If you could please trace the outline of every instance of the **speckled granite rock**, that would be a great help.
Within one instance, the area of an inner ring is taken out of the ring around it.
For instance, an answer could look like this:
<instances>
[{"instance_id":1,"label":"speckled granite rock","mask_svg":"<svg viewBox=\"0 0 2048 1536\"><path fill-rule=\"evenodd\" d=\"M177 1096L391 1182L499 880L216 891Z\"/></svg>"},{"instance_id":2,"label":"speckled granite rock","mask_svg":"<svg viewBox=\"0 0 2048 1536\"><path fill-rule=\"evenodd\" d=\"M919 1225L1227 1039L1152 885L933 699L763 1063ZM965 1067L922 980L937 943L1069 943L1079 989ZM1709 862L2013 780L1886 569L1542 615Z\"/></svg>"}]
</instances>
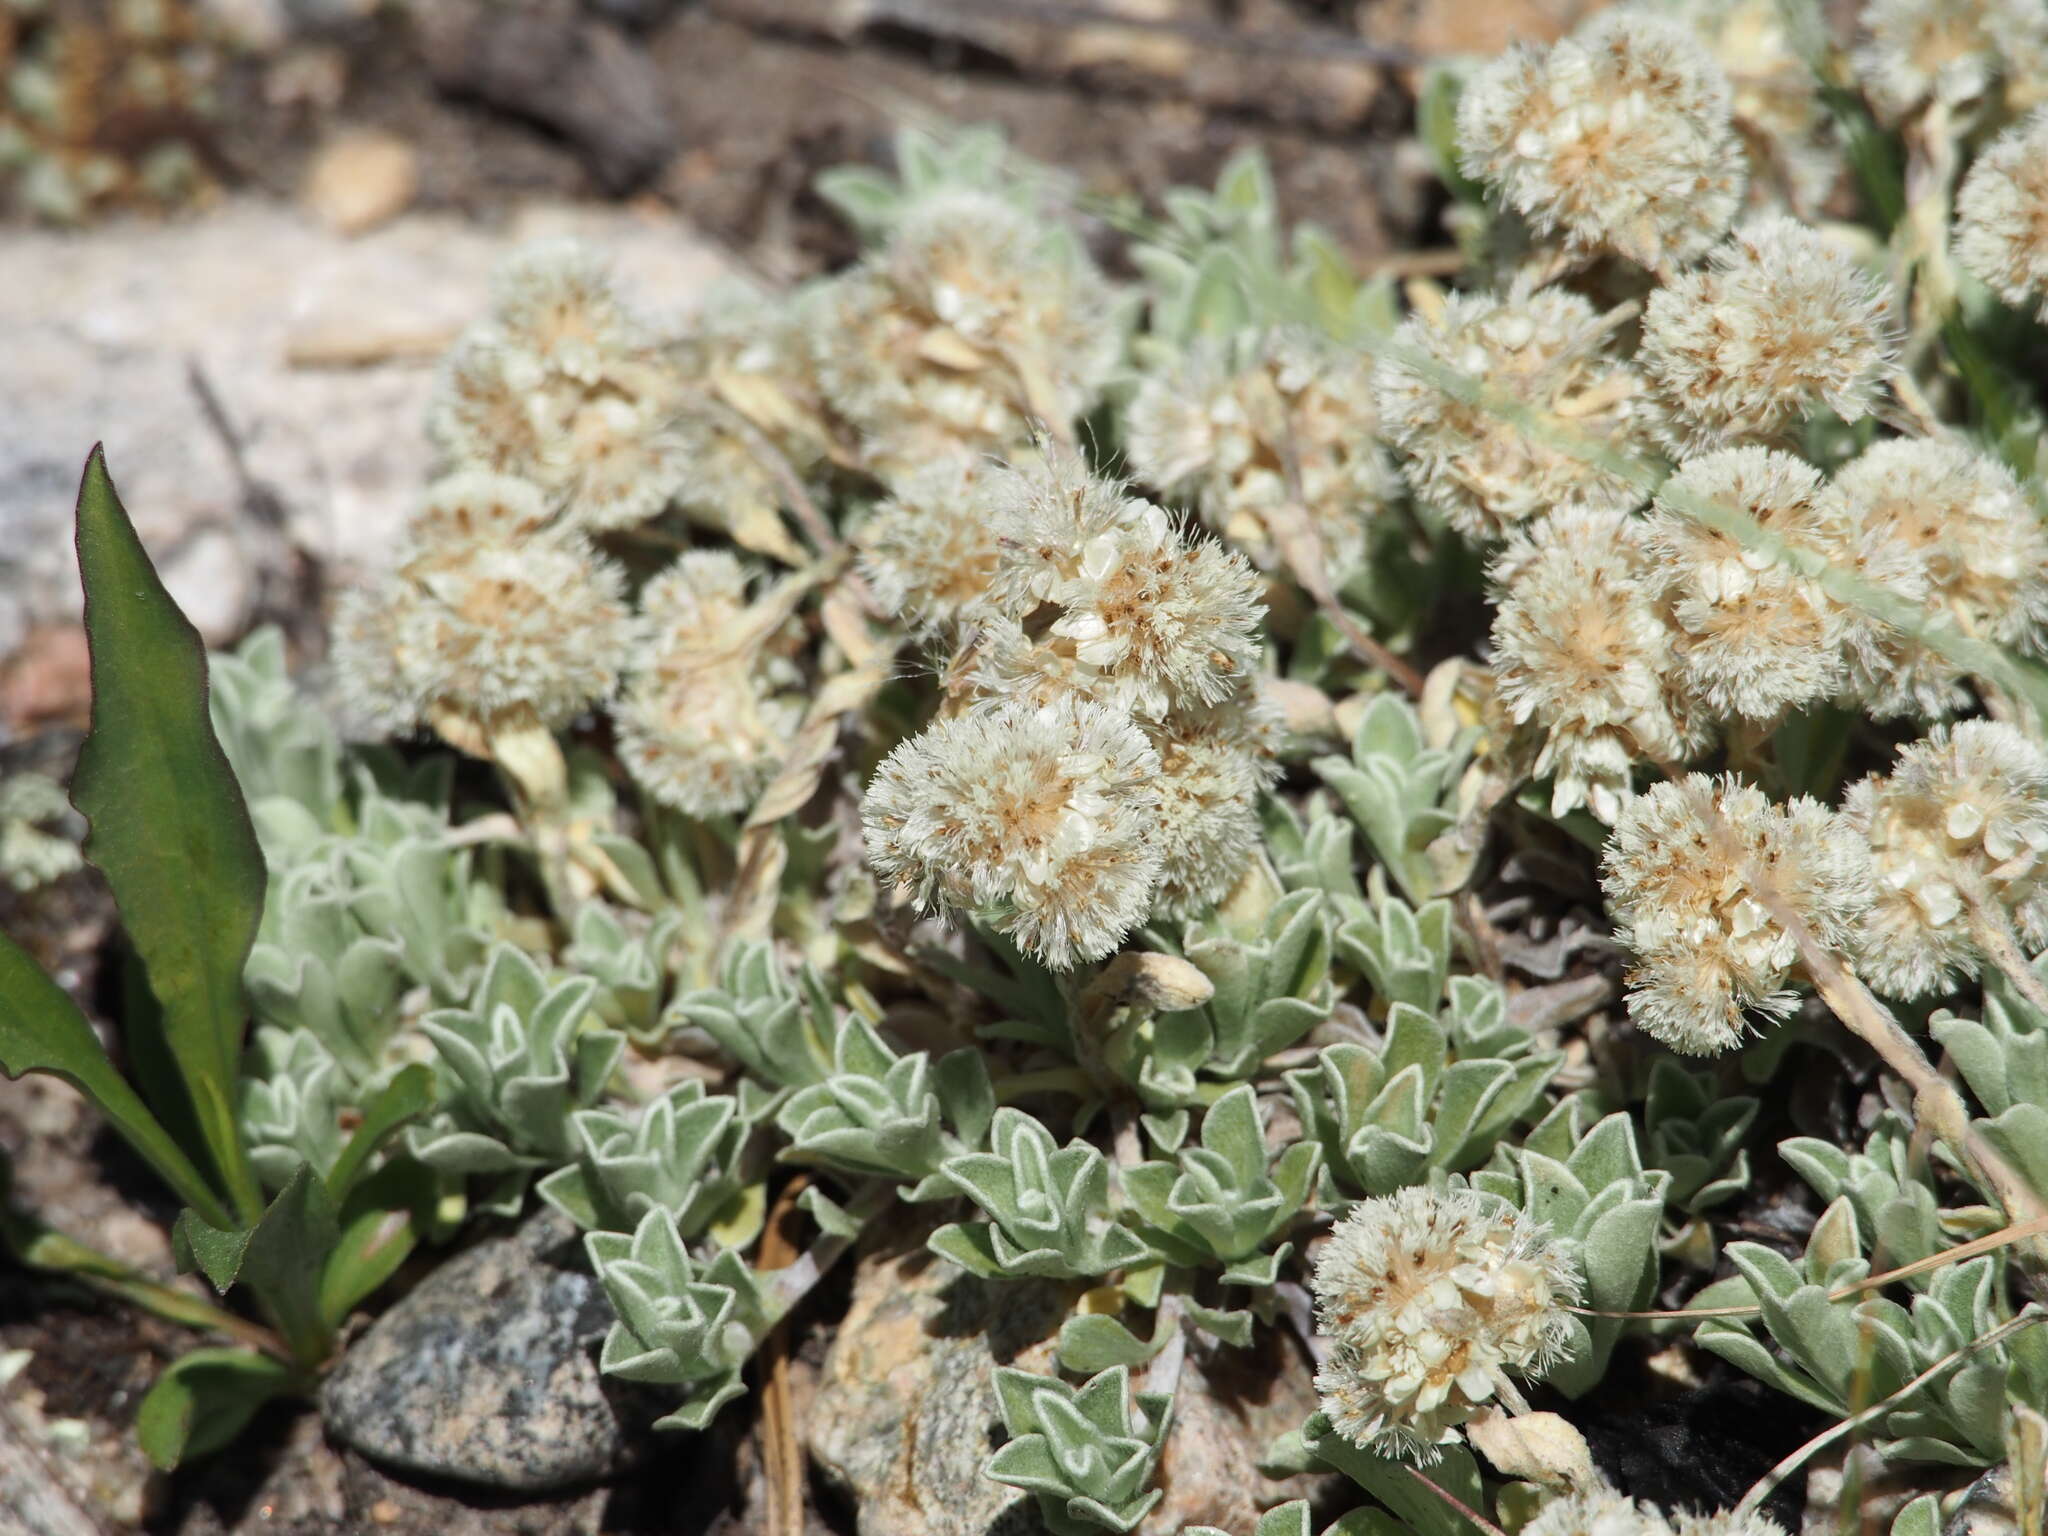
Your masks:
<instances>
[{"instance_id":1,"label":"speckled granite rock","mask_svg":"<svg viewBox=\"0 0 2048 1536\"><path fill-rule=\"evenodd\" d=\"M521 1492L541 1492L599 1480L631 1463L640 1448L632 1427L646 1420L624 1395L601 1383L595 1352L614 1316L596 1280L573 1264L572 1232L558 1217L546 1212L509 1237L484 1241L441 1267L374 1323L325 1382L320 1408L330 1435L392 1468Z\"/></svg>"},{"instance_id":2,"label":"speckled granite rock","mask_svg":"<svg viewBox=\"0 0 2048 1536\"><path fill-rule=\"evenodd\" d=\"M1053 1339L1077 1288L1042 1282L990 1285L922 1251L865 1258L857 1272L851 1304L828 1353L805 1421L809 1450L825 1474L847 1490L858 1512L860 1536L1002 1536L1043 1529L1030 1498L980 1476L981 1464L1004 1437L992 1379L998 1363L1049 1373L1054 1369ZM1259 1474L1254 1462L1273 1437L1300 1424L1316 1406L1309 1367L1271 1351L1192 1351L1182 1374L1174 1426L1159 1471L1166 1495L1139 1529L1139 1536L1170 1536L1193 1523L1249 1531L1262 1507L1311 1492L1306 1480L1272 1481Z\"/></svg>"}]
</instances>

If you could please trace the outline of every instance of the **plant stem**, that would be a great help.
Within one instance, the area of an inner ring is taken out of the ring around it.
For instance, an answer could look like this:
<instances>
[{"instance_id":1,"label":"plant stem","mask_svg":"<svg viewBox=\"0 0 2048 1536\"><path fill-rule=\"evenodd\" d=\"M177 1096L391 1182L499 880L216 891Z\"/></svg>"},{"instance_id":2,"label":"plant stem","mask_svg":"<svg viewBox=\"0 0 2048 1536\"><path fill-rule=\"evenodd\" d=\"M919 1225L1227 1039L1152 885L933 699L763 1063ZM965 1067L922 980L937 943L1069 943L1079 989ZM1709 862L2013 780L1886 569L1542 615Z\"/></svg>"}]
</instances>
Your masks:
<instances>
[{"instance_id":1,"label":"plant stem","mask_svg":"<svg viewBox=\"0 0 2048 1536\"><path fill-rule=\"evenodd\" d=\"M1971 892L1966 898L1970 911L1972 933L1979 947L2026 1002L2048 1023L2048 988L2019 946L2010 918L1994 899Z\"/></svg>"}]
</instances>

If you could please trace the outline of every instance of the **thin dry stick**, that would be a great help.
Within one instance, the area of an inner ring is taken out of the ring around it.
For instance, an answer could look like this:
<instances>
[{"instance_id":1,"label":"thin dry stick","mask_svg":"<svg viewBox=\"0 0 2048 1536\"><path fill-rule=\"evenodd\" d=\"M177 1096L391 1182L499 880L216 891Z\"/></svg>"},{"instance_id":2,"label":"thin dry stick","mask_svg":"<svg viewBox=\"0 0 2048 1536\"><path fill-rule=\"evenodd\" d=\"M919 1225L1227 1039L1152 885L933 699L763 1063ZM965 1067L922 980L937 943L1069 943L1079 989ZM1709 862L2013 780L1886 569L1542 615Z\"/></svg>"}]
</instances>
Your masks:
<instances>
[{"instance_id":1,"label":"thin dry stick","mask_svg":"<svg viewBox=\"0 0 2048 1536\"><path fill-rule=\"evenodd\" d=\"M1968 896L1973 936L1981 949L2031 1007L2048 1020L2048 989L2019 946L2009 916L1994 902L1973 894Z\"/></svg>"},{"instance_id":2,"label":"thin dry stick","mask_svg":"<svg viewBox=\"0 0 2048 1536\"><path fill-rule=\"evenodd\" d=\"M786 1318L771 1329L760 1349L762 1383L759 1427L766 1493L765 1526L769 1536L801 1536L805 1528L804 1459L789 1380L788 1322ZM783 1188L763 1230L759 1258L763 1271L784 1270L797 1261L800 1254L783 1229L783 1223L796 1208L798 1197L809 1179L800 1173Z\"/></svg>"},{"instance_id":3,"label":"thin dry stick","mask_svg":"<svg viewBox=\"0 0 2048 1536\"><path fill-rule=\"evenodd\" d=\"M1403 1466L1406 1472L1487 1536L1506 1536L1501 1528L1471 1508L1453 1494L1436 1483L1414 1466Z\"/></svg>"},{"instance_id":4,"label":"thin dry stick","mask_svg":"<svg viewBox=\"0 0 2048 1536\"><path fill-rule=\"evenodd\" d=\"M1748 1490L1733 1512L1738 1516L1753 1514L1787 1476L1832 1442L1851 1433L1885 1413L1971 1355L2047 1318L2048 1314L2031 1305L2013 1319L1951 1352L1887 1397L1842 1420L1804 1444L1774 1466Z\"/></svg>"}]
</instances>

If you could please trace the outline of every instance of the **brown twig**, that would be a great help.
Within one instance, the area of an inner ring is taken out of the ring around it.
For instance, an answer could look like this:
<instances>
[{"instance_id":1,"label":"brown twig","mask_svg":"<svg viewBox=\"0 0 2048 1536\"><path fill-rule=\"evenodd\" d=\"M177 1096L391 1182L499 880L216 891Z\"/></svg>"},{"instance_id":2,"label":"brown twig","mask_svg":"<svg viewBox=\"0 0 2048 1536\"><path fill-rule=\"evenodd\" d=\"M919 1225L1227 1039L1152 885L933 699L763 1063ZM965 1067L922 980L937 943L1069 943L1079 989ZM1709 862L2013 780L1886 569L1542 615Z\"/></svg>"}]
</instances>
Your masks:
<instances>
[{"instance_id":1,"label":"brown twig","mask_svg":"<svg viewBox=\"0 0 2048 1536\"><path fill-rule=\"evenodd\" d=\"M795 1405L790 1385L788 1324L786 1318L772 1327L758 1351L761 1379L758 1427L766 1491L764 1528L768 1536L801 1536L806 1526L804 1460ZM809 1179L801 1173L784 1185L766 1222L758 1255L758 1267L764 1271L783 1270L796 1262L801 1252L783 1229Z\"/></svg>"},{"instance_id":2,"label":"brown twig","mask_svg":"<svg viewBox=\"0 0 2048 1536\"><path fill-rule=\"evenodd\" d=\"M1467 1505L1448 1490L1437 1484L1417 1468L1412 1466L1403 1466L1404 1471L1487 1536L1506 1536L1501 1528Z\"/></svg>"}]
</instances>

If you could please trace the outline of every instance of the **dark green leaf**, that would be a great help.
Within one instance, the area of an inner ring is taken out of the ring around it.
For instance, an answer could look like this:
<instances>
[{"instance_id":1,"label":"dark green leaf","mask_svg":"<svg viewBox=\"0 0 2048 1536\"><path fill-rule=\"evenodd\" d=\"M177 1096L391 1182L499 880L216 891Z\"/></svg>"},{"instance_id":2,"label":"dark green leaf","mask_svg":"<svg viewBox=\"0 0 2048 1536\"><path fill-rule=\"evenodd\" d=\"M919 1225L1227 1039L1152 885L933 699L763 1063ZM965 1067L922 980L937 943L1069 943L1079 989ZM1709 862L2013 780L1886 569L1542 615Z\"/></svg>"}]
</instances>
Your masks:
<instances>
[{"instance_id":1,"label":"dark green leaf","mask_svg":"<svg viewBox=\"0 0 2048 1536\"><path fill-rule=\"evenodd\" d=\"M432 1106L434 1099L434 1082L431 1068L416 1062L400 1071L363 1110L363 1118L326 1178L330 1192L337 1201L345 1200L373 1154L395 1131Z\"/></svg>"},{"instance_id":2,"label":"dark green leaf","mask_svg":"<svg viewBox=\"0 0 2048 1536\"><path fill-rule=\"evenodd\" d=\"M136 1423L138 1441L154 1465L167 1470L218 1450L233 1440L267 1401L295 1390L297 1383L291 1368L265 1355L246 1350L202 1349L183 1356L166 1369L139 1406Z\"/></svg>"},{"instance_id":3,"label":"dark green leaf","mask_svg":"<svg viewBox=\"0 0 2048 1536\"><path fill-rule=\"evenodd\" d=\"M200 1269L222 1293L236 1284L247 1284L301 1363L314 1366L327 1355L332 1333L320 1306L322 1273L341 1236L334 1204L323 1181L303 1162L253 1227L237 1230L216 1229L186 1210L173 1230L173 1246L181 1264Z\"/></svg>"},{"instance_id":4,"label":"dark green leaf","mask_svg":"<svg viewBox=\"0 0 2048 1536\"><path fill-rule=\"evenodd\" d=\"M246 1022L241 976L262 910L266 871L252 823L209 719L204 643L164 589L117 497L97 447L87 462L77 507L77 545L91 658L92 722L74 776L73 799L90 824L86 855L105 873L163 1011L165 1040L183 1075L192 1105L234 1207L248 1220L261 1209L261 1192L240 1143L231 1101Z\"/></svg>"},{"instance_id":5,"label":"dark green leaf","mask_svg":"<svg viewBox=\"0 0 2048 1536\"><path fill-rule=\"evenodd\" d=\"M321 1275L319 1287L319 1312L329 1328L338 1328L353 1308L388 1280L411 1251L429 1222L441 1185L432 1171L410 1158L394 1158L355 1186L342 1210L339 1237Z\"/></svg>"},{"instance_id":6,"label":"dark green leaf","mask_svg":"<svg viewBox=\"0 0 2048 1536\"><path fill-rule=\"evenodd\" d=\"M225 1223L232 1218L203 1176L108 1059L88 1022L72 1001L11 939L0 933L0 1071L12 1079L32 1070L60 1077L92 1099L112 1125L180 1197L215 1222Z\"/></svg>"}]
</instances>

